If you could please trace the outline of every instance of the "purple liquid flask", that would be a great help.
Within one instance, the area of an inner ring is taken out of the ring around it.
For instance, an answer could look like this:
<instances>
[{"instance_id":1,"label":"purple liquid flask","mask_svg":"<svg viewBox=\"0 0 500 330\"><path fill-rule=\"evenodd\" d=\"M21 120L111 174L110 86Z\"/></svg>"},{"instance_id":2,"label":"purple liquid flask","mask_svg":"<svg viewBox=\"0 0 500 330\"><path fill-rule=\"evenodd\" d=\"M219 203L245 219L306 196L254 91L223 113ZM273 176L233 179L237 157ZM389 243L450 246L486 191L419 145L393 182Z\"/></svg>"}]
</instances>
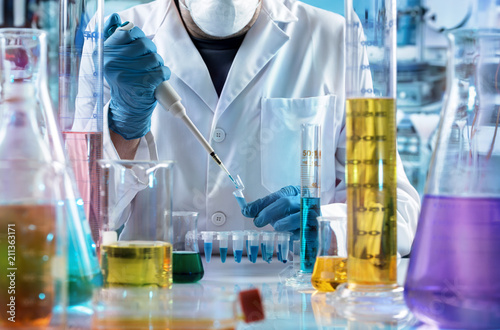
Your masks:
<instances>
[{"instance_id":1,"label":"purple liquid flask","mask_svg":"<svg viewBox=\"0 0 500 330\"><path fill-rule=\"evenodd\" d=\"M500 108L498 101L500 94L500 30L457 30L449 34L448 88L438 133L436 146L429 171L417 233L414 242L405 287L405 301L416 317L426 323L442 328L500 329L500 268L497 263L500 250L500 134L499 130Z\"/></svg>"}]
</instances>

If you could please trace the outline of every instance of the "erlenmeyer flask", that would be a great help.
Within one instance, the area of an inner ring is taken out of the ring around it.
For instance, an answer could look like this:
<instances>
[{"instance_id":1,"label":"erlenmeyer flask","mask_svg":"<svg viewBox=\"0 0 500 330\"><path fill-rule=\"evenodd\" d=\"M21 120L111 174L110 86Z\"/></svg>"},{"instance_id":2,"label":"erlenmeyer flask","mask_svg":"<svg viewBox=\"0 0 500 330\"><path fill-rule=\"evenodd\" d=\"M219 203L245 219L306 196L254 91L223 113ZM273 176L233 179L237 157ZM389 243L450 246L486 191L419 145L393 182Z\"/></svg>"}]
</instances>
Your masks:
<instances>
[{"instance_id":1,"label":"erlenmeyer flask","mask_svg":"<svg viewBox=\"0 0 500 330\"><path fill-rule=\"evenodd\" d=\"M45 139L49 146L49 151L52 158L64 166L64 180L63 184L65 200L65 211L67 215L68 245L68 279L69 306L91 300L93 288L101 284L101 274L94 243L90 232L90 228L83 209L83 204L76 186L72 169L65 153L60 132L58 129L48 91L47 76L46 33L40 30L16 28L0 29L0 35L4 37L8 51L4 57L12 63L11 67L18 66L11 70L15 80L32 84L34 88L34 103L37 108L38 124ZM12 78L3 75L2 79L8 80ZM24 60L30 65L21 66Z\"/></svg>"},{"instance_id":2,"label":"erlenmeyer flask","mask_svg":"<svg viewBox=\"0 0 500 330\"><path fill-rule=\"evenodd\" d=\"M500 136L499 128L500 110L500 30L458 30L448 35L449 47L447 94L442 112L437 141L428 176L419 223L411 257L405 288L405 299L414 314L422 321L445 328L500 328L500 269L497 261L500 250Z\"/></svg>"},{"instance_id":3,"label":"erlenmeyer flask","mask_svg":"<svg viewBox=\"0 0 500 330\"><path fill-rule=\"evenodd\" d=\"M0 278L0 304L7 307L0 320L0 328L33 329L45 329L50 323L58 329L65 328L66 286L66 227L67 217L64 194L65 164L58 161L51 151L51 147L41 129L39 120L40 108L37 104L36 87L33 78L37 76L36 66L42 58L38 57L40 46L45 40L45 34L39 31L24 29L18 37L27 38L22 42L12 42L10 31L0 30L0 82L2 118L0 128L0 201L0 265L2 274Z\"/></svg>"}]
</instances>

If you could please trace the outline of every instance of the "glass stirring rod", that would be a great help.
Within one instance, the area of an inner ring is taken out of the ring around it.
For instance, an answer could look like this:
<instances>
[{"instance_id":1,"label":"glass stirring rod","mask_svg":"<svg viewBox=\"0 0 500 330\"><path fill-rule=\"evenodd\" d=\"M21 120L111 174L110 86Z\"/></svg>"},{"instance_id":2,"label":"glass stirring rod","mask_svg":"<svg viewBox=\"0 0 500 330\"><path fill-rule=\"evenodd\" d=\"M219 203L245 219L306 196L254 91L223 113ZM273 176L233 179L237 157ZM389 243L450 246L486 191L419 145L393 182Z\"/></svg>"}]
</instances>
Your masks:
<instances>
[{"instance_id":1,"label":"glass stirring rod","mask_svg":"<svg viewBox=\"0 0 500 330\"><path fill-rule=\"evenodd\" d=\"M236 187L236 189L239 189L237 182L224 165L219 157L211 146L206 140L188 116L184 107L181 102L181 98L168 82L167 80L158 85L155 91L155 97L165 110L171 112L173 116L182 120L212 158L227 175ZM116 29L123 30L131 30L135 25L131 22L126 22Z\"/></svg>"}]
</instances>

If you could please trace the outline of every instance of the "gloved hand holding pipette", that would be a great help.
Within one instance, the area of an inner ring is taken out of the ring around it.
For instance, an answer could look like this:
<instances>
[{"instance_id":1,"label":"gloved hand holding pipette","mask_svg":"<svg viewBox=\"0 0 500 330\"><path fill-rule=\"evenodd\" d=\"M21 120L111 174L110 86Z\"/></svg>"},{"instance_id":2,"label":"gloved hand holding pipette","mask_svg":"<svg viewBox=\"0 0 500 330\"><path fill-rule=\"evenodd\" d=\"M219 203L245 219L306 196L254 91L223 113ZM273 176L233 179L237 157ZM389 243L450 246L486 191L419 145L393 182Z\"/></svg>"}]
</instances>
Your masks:
<instances>
[{"instance_id":1,"label":"gloved hand holding pipette","mask_svg":"<svg viewBox=\"0 0 500 330\"><path fill-rule=\"evenodd\" d=\"M119 14L113 14L107 21L104 27L104 76L111 89L111 97L108 115L109 128L127 140L140 138L150 130L152 113L156 106L157 102L154 94L157 86L170 78L170 69L165 66L162 58L156 51L156 45L146 37L142 30L136 27L127 31L118 29L122 24Z\"/></svg>"},{"instance_id":2,"label":"gloved hand holding pipette","mask_svg":"<svg viewBox=\"0 0 500 330\"><path fill-rule=\"evenodd\" d=\"M254 224L258 227L262 227L266 225L271 224L276 231L289 231L293 233L292 238L295 240L299 238L300 232L300 196L301 198L300 186L286 186L275 192L248 204L241 210L244 216L254 218Z\"/></svg>"}]
</instances>

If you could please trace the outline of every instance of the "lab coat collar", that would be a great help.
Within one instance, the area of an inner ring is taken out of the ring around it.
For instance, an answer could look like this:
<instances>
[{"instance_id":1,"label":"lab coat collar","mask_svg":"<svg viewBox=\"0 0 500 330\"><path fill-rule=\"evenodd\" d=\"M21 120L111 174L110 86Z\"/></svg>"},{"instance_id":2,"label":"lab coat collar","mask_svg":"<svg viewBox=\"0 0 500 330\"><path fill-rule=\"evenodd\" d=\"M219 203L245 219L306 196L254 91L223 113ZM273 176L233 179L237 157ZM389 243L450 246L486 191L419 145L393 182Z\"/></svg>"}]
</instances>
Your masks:
<instances>
[{"instance_id":1,"label":"lab coat collar","mask_svg":"<svg viewBox=\"0 0 500 330\"><path fill-rule=\"evenodd\" d=\"M157 42L158 52L163 58L166 64L172 71L172 75L178 77L201 98L212 111L217 112L218 118L250 82L275 55L278 51L290 38L280 23L287 23L296 21L297 17L282 3L289 0L262 0L263 6L260 14L256 22L248 32L235 58L227 78L223 91L219 100L208 70L201 56L192 42L183 24L182 20L173 0L168 0L165 18L157 29L153 41L162 39L162 42Z\"/></svg>"},{"instance_id":2,"label":"lab coat collar","mask_svg":"<svg viewBox=\"0 0 500 330\"><path fill-rule=\"evenodd\" d=\"M277 53L278 51L290 38L286 31L282 27L285 25L279 23L288 23L297 21L297 17L283 4L283 0L262 0L263 6L260 14L257 20L247 34L234 60L230 70L220 98L216 113L216 118L215 123L219 117L252 80Z\"/></svg>"},{"instance_id":3,"label":"lab coat collar","mask_svg":"<svg viewBox=\"0 0 500 330\"><path fill-rule=\"evenodd\" d=\"M213 112L218 102L218 96L214 87L208 70L201 56L192 41L184 26L182 19L173 0L164 0L169 2L166 14L165 19L159 27L156 34L153 39L157 46L158 52L163 58L166 66L170 68L172 75L177 77L181 80L198 95ZM161 40L161 42L155 42L155 40Z\"/></svg>"}]
</instances>

